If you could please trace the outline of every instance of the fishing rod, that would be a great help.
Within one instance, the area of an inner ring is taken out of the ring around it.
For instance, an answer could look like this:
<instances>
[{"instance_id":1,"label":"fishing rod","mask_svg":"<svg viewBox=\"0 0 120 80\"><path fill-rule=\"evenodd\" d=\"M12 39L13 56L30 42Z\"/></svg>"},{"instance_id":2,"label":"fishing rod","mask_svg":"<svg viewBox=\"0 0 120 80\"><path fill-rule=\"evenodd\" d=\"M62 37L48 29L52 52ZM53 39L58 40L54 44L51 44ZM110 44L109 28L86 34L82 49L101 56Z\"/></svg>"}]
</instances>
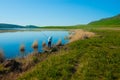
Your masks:
<instances>
[{"instance_id":1,"label":"fishing rod","mask_svg":"<svg viewBox=\"0 0 120 80\"><path fill-rule=\"evenodd\" d=\"M48 36L44 33L41 31L44 36L48 39Z\"/></svg>"},{"instance_id":2,"label":"fishing rod","mask_svg":"<svg viewBox=\"0 0 120 80\"><path fill-rule=\"evenodd\" d=\"M44 36L48 39L48 36L44 33L41 31Z\"/></svg>"}]
</instances>

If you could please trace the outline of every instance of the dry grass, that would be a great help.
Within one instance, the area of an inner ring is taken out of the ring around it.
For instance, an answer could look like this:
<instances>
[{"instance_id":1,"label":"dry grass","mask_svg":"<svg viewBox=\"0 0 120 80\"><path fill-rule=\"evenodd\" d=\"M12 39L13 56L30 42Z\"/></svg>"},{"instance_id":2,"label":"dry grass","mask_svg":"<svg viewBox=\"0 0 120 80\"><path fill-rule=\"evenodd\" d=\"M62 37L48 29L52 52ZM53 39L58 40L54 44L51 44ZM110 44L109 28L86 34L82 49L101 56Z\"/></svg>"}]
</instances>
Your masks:
<instances>
[{"instance_id":1,"label":"dry grass","mask_svg":"<svg viewBox=\"0 0 120 80\"><path fill-rule=\"evenodd\" d=\"M35 40L32 45L32 49L33 47L35 54L37 52L38 54L38 42L39 41Z\"/></svg>"},{"instance_id":2,"label":"dry grass","mask_svg":"<svg viewBox=\"0 0 120 80\"><path fill-rule=\"evenodd\" d=\"M4 61L5 59L3 50L0 49L0 63Z\"/></svg>"},{"instance_id":3,"label":"dry grass","mask_svg":"<svg viewBox=\"0 0 120 80\"><path fill-rule=\"evenodd\" d=\"M24 44L21 44L20 47L20 52L25 52L25 48Z\"/></svg>"},{"instance_id":4,"label":"dry grass","mask_svg":"<svg viewBox=\"0 0 120 80\"><path fill-rule=\"evenodd\" d=\"M69 36L70 42L76 41L81 39L85 39L95 36L95 33L86 31L80 29L76 30L73 30L72 33L74 33Z\"/></svg>"},{"instance_id":5,"label":"dry grass","mask_svg":"<svg viewBox=\"0 0 120 80\"><path fill-rule=\"evenodd\" d=\"M61 46L62 44L62 40L60 38L56 44L56 46Z\"/></svg>"},{"instance_id":6,"label":"dry grass","mask_svg":"<svg viewBox=\"0 0 120 80\"><path fill-rule=\"evenodd\" d=\"M19 49L22 56L26 55L25 54L25 48L24 44L21 44L20 47L20 49Z\"/></svg>"},{"instance_id":7,"label":"dry grass","mask_svg":"<svg viewBox=\"0 0 120 80\"><path fill-rule=\"evenodd\" d=\"M44 52L46 52L50 50L46 43L44 41L42 44L42 48Z\"/></svg>"},{"instance_id":8,"label":"dry grass","mask_svg":"<svg viewBox=\"0 0 120 80\"><path fill-rule=\"evenodd\" d=\"M23 66L22 67L23 71L25 71L29 69L34 65L35 65L35 63L33 59L33 57L36 57L35 53L31 53L33 54L30 54L27 56L22 60L19 60L22 62Z\"/></svg>"},{"instance_id":9,"label":"dry grass","mask_svg":"<svg viewBox=\"0 0 120 80\"><path fill-rule=\"evenodd\" d=\"M32 45L32 48L38 48L38 42L39 41L35 40Z\"/></svg>"},{"instance_id":10,"label":"dry grass","mask_svg":"<svg viewBox=\"0 0 120 80\"><path fill-rule=\"evenodd\" d=\"M42 47L46 47L48 45L44 42L42 42Z\"/></svg>"}]
</instances>

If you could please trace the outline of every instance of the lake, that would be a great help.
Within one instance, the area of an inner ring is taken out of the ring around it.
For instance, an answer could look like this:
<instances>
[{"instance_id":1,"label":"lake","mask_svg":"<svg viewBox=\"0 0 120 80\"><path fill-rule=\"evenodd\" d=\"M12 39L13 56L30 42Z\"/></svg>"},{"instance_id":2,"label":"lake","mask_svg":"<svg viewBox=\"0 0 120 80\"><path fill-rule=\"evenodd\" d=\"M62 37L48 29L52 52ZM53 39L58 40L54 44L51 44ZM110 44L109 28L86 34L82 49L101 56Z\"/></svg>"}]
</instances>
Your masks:
<instances>
[{"instance_id":1,"label":"lake","mask_svg":"<svg viewBox=\"0 0 120 80\"><path fill-rule=\"evenodd\" d=\"M62 44L64 44L69 43L67 42L69 41L64 38L66 37L70 34L69 33L68 31L61 31L63 30L59 31L61 30L55 31L54 30L52 31L53 30L49 31L50 30L46 31L42 30L44 31L24 31L8 32L0 33L0 49L2 49L4 53L5 57L5 58L9 59L11 58L15 58L20 56L20 53L19 48L21 44L24 44L25 46L26 54L31 54L29 53L33 52L32 46L31 48L33 42L36 40L38 41L39 46L38 50L40 51L38 52L42 52L42 43L43 41L46 42L47 45L47 40L49 39L46 39L50 36L52 36L53 40L52 39L52 44L56 44L60 38L62 40Z\"/></svg>"}]
</instances>

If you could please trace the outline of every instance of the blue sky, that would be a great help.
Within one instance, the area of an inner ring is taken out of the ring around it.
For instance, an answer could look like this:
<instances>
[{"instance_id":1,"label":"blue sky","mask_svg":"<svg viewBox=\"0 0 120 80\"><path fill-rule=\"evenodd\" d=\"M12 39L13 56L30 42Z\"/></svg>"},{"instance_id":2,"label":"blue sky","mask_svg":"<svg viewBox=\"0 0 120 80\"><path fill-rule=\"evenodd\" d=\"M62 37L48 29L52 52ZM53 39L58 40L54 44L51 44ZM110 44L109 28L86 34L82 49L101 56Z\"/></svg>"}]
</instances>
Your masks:
<instances>
[{"instance_id":1,"label":"blue sky","mask_svg":"<svg viewBox=\"0 0 120 80\"><path fill-rule=\"evenodd\" d=\"M116 15L120 13L120 0L0 0L0 23L18 24L21 25L31 25L46 26L59 25L57 26L66 25L71 25L86 24L92 21L98 20L102 18L108 17Z\"/></svg>"}]
</instances>

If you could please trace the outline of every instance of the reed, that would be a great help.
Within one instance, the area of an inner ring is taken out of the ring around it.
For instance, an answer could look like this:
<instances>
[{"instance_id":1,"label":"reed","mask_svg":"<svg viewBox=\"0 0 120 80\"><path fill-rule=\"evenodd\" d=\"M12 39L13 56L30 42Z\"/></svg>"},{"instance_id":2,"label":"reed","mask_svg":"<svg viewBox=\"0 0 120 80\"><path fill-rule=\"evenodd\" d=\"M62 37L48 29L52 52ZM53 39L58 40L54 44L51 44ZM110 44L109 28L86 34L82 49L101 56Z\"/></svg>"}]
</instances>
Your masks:
<instances>
[{"instance_id":1,"label":"reed","mask_svg":"<svg viewBox=\"0 0 120 80\"><path fill-rule=\"evenodd\" d=\"M45 52L49 50L49 49L46 43L44 42L42 42L42 48L44 52L45 50Z\"/></svg>"},{"instance_id":2,"label":"reed","mask_svg":"<svg viewBox=\"0 0 120 80\"><path fill-rule=\"evenodd\" d=\"M44 42L42 42L42 46L43 48L47 46L48 45Z\"/></svg>"},{"instance_id":3,"label":"reed","mask_svg":"<svg viewBox=\"0 0 120 80\"><path fill-rule=\"evenodd\" d=\"M62 46L62 40L60 38L56 44L56 46Z\"/></svg>"},{"instance_id":4,"label":"reed","mask_svg":"<svg viewBox=\"0 0 120 80\"><path fill-rule=\"evenodd\" d=\"M32 49L33 47L35 54L37 52L38 54L38 42L39 41L35 40L32 45Z\"/></svg>"},{"instance_id":5,"label":"reed","mask_svg":"<svg viewBox=\"0 0 120 80\"><path fill-rule=\"evenodd\" d=\"M24 57L25 53L25 48L24 44L21 44L20 47L20 52L23 57Z\"/></svg>"},{"instance_id":6,"label":"reed","mask_svg":"<svg viewBox=\"0 0 120 80\"><path fill-rule=\"evenodd\" d=\"M77 40L81 40L84 39L82 40L87 39L91 37L94 37L95 35L95 33L82 30L76 30L73 32L75 33L69 36L70 42L77 41Z\"/></svg>"}]
</instances>

